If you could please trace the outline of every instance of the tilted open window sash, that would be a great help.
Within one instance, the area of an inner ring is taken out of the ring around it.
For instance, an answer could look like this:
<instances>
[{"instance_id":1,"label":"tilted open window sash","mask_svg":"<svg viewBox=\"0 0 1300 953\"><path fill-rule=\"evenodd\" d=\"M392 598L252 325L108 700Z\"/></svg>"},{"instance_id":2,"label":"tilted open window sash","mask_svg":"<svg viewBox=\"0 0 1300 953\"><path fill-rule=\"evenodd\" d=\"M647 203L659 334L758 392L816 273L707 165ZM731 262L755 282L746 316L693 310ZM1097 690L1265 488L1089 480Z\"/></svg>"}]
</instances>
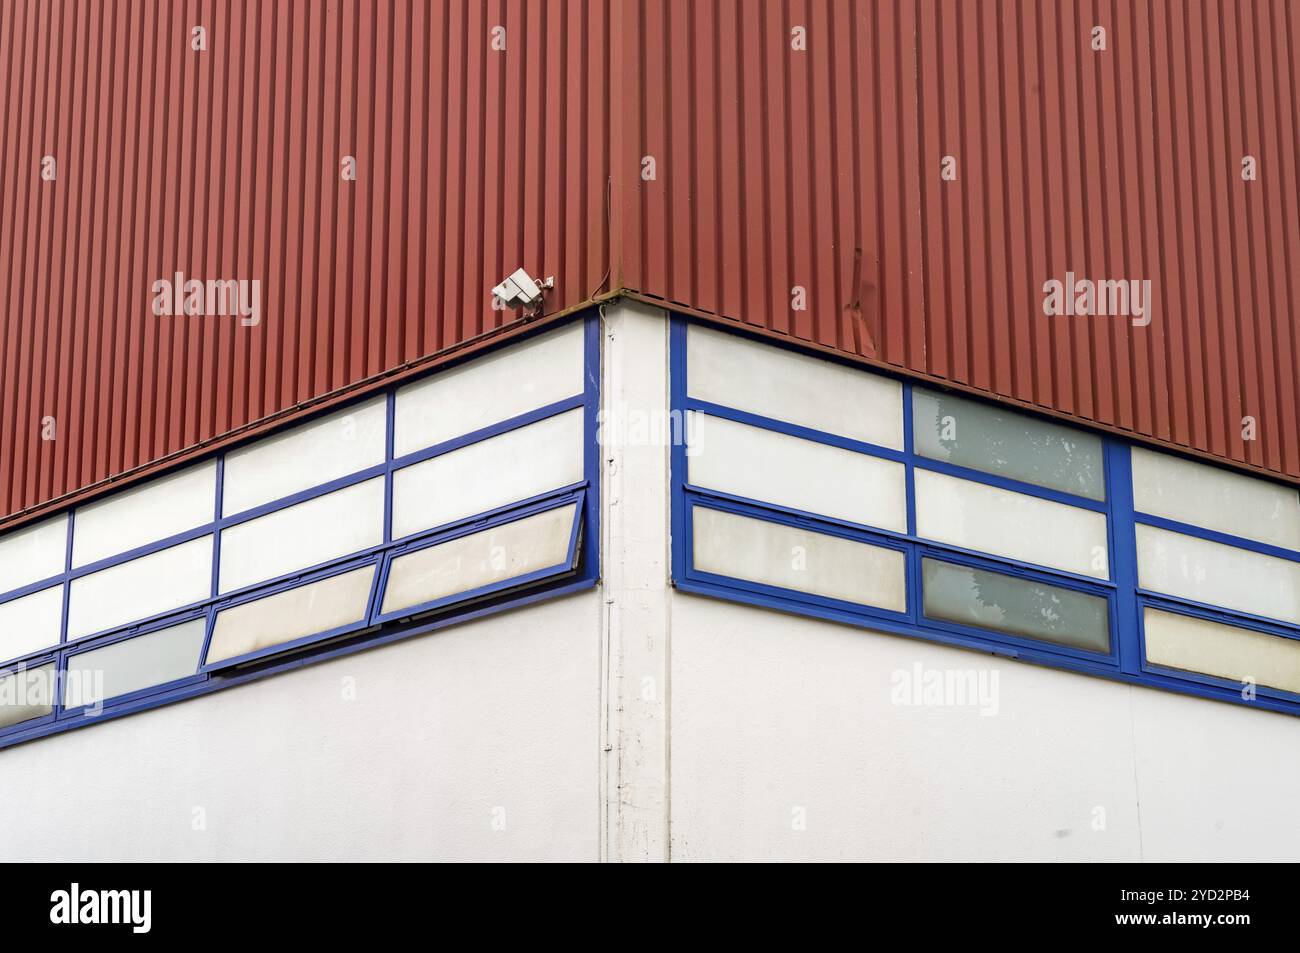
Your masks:
<instances>
[{"instance_id":1,"label":"tilted open window sash","mask_svg":"<svg viewBox=\"0 0 1300 953\"><path fill-rule=\"evenodd\" d=\"M404 544L387 557L382 580L382 593L375 621L380 622L424 616L520 589L564 579L579 571L586 490L580 489L537 501Z\"/></svg>"}]
</instances>

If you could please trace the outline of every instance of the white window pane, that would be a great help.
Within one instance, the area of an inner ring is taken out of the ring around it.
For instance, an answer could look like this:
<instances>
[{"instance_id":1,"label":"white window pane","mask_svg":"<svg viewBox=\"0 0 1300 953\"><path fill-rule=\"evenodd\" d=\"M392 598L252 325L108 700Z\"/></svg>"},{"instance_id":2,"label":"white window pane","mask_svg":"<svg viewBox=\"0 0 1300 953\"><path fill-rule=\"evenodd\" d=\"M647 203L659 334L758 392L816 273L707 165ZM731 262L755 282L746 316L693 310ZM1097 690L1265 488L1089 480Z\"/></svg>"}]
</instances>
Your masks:
<instances>
[{"instance_id":1,"label":"white window pane","mask_svg":"<svg viewBox=\"0 0 1300 953\"><path fill-rule=\"evenodd\" d=\"M64 705L69 708L87 705L196 674L206 632L206 619L200 618L69 657L64 686Z\"/></svg>"},{"instance_id":2,"label":"white window pane","mask_svg":"<svg viewBox=\"0 0 1300 953\"><path fill-rule=\"evenodd\" d=\"M59 643L62 616L63 586L58 585L0 604L0 660L9 660Z\"/></svg>"},{"instance_id":3,"label":"white window pane","mask_svg":"<svg viewBox=\"0 0 1300 953\"><path fill-rule=\"evenodd\" d=\"M223 530L221 545L220 591L224 593L322 563L378 545L383 541L384 482L382 477L376 477Z\"/></svg>"},{"instance_id":4,"label":"white window pane","mask_svg":"<svg viewBox=\"0 0 1300 953\"><path fill-rule=\"evenodd\" d=\"M388 613L424 604L530 573L566 564L577 504L571 504L429 547L394 559L389 574L381 611Z\"/></svg>"},{"instance_id":5,"label":"white window pane","mask_svg":"<svg viewBox=\"0 0 1300 953\"><path fill-rule=\"evenodd\" d=\"M1248 679L1259 685L1300 693L1300 641L1147 607L1144 612L1146 658L1152 664L1243 682Z\"/></svg>"},{"instance_id":6,"label":"white window pane","mask_svg":"<svg viewBox=\"0 0 1300 953\"><path fill-rule=\"evenodd\" d=\"M703 414L690 413L688 464L691 484L853 522L900 531L906 530L905 471L903 464Z\"/></svg>"},{"instance_id":7,"label":"white window pane","mask_svg":"<svg viewBox=\"0 0 1300 953\"><path fill-rule=\"evenodd\" d=\"M1106 517L1101 513L917 468L915 474L918 535L923 537L977 551L1100 578L1108 578Z\"/></svg>"},{"instance_id":8,"label":"white window pane","mask_svg":"<svg viewBox=\"0 0 1300 953\"><path fill-rule=\"evenodd\" d=\"M224 460L222 515L233 515L323 484L384 462L386 437L386 397L379 397L230 452Z\"/></svg>"},{"instance_id":9,"label":"white window pane","mask_svg":"<svg viewBox=\"0 0 1300 953\"><path fill-rule=\"evenodd\" d=\"M583 409L578 408L400 469L394 473L393 538L398 538L535 496L546 491L577 483L583 479Z\"/></svg>"},{"instance_id":10,"label":"white window pane","mask_svg":"<svg viewBox=\"0 0 1300 953\"><path fill-rule=\"evenodd\" d=\"M9 533L0 538L0 592L6 592L63 572L65 568L67 537L67 514L62 514Z\"/></svg>"},{"instance_id":11,"label":"white window pane","mask_svg":"<svg viewBox=\"0 0 1300 953\"><path fill-rule=\"evenodd\" d=\"M78 508L75 515L73 549L73 567L83 566L212 522L215 515L216 491L216 461L209 461Z\"/></svg>"},{"instance_id":12,"label":"white window pane","mask_svg":"<svg viewBox=\"0 0 1300 953\"><path fill-rule=\"evenodd\" d=\"M1300 563L1290 561L1138 523L1136 527L1139 585L1143 588L1248 613L1300 623Z\"/></svg>"},{"instance_id":13,"label":"white window pane","mask_svg":"<svg viewBox=\"0 0 1300 953\"><path fill-rule=\"evenodd\" d=\"M207 659L208 664L244 655L269 647L331 630L362 621L365 617L375 566L363 566L313 583L220 611L217 616Z\"/></svg>"},{"instance_id":14,"label":"white window pane","mask_svg":"<svg viewBox=\"0 0 1300 953\"><path fill-rule=\"evenodd\" d=\"M1294 488L1169 455L1135 447L1131 450L1134 506L1138 511L1294 550L1300 550L1300 493Z\"/></svg>"},{"instance_id":15,"label":"white window pane","mask_svg":"<svg viewBox=\"0 0 1300 953\"><path fill-rule=\"evenodd\" d=\"M52 710L55 670L53 663L0 676L0 728L7 727L51 714Z\"/></svg>"},{"instance_id":16,"label":"white window pane","mask_svg":"<svg viewBox=\"0 0 1300 953\"><path fill-rule=\"evenodd\" d=\"M903 448L902 388L899 382L842 365L691 324L687 335L687 368L689 397L894 449Z\"/></svg>"},{"instance_id":17,"label":"white window pane","mask_svg":"<svg viewBox=\"0 0 1300 953\"><path fill-rule=\"evenodd\" d=\"M930 458L1098 500L1105 498L1102 438L1003 408L915 387L913 392L915 452Z\"/></svg>"},{"instance_id":18,"label":"white window pane","mask_svg":"<svg viewBox=\"0 0 1300 953\"><path fill-rule=\"evenodd\" d=\"M395 456L401 456L483 428L582 393L584 373L582 321L577 322L397 390L395 414Z\"/></svg>"},{"instance_id":19,"label":"white window pane","mask_svg":"<svg viewBox=\"0 0 1300 953\"><path fill-rule=\"evenodd\" d=\"M693 507L694 565L697 570L787 589L899 611L906 610L904 553L847 539L703 507Z\"/></svg>"},{"instance_id":20,"label":"white window pane","mask_svg":"<svg viewBox=\"0 0 1300 953\"><path fill-rule=\"evenodd\" d=\"M1000 631L1009 634L1102 653L1109 653L1108 601L1103 597L987 570L944 562L927 558L922 563L924 614L929 618Z\"/></svg>"},{"instance_id":21,"label":"white window pane","mask_svg":"<svg viewBox=\"0 0 1300 953\"><path fill-rule=\"evenodd\" d=\"M211 565L213 541L209 535L78 578L72 582L69 600L68 638L73 639L143 619L208 598L211 593Z\"/></svg>"}]
</instances>

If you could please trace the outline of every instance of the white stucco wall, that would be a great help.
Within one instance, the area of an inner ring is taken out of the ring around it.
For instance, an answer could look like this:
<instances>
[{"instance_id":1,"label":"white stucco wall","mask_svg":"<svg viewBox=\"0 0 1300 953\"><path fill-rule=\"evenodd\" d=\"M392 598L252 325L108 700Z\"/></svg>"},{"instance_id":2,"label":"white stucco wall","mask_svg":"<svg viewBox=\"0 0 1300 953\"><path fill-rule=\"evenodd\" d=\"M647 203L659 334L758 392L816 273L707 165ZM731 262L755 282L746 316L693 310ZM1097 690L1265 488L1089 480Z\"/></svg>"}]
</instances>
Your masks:
<instances>
[{"instance_id":1,"label":"white stucco wall","mask_svg":"<svg viewBox=\"0 0 1300 953\"><path fill-rule=\"evenodd\" d=\"M0 861L204 860L596 860L599 848L599 595L589 590L154 710L0 751ZM344 700L345 679L354 679L355 701Z\"/></svg>"},{"instance_id":2,"label":"white stucco wall","mask_svg":"<svg viewBox=\"0 0 1300 953\"><path fill-rule=\"evenodd\" d=\"M812 619L678 593L672 598L671 765L672 856L674 860L1122 861L1295 860L1300 856L1300 760L1291 756L1300 743L1300 719L1094 678ZM979 707L895 705L893 672L913 672L918 661L925 670L997 670L996 712L981 716Z\"/></svg>"}]
</instances>

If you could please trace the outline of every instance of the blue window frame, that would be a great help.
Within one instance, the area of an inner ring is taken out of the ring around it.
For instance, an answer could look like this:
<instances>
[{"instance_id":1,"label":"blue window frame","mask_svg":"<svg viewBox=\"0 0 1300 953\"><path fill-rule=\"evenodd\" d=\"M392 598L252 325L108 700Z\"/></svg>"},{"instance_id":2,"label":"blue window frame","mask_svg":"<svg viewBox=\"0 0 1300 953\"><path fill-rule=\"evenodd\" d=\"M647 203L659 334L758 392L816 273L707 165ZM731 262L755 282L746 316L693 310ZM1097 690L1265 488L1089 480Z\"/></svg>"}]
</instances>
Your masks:
<instances>
[{"instance_id":1,"label":"blue window frame","mask_svg":"<svg viewBox=\"0 0 1300 953\"><path fill-rule=\"evenodd\" d=\"M0 604L54 586L63 585L59 644L0 662L0 676L54 662L58 673L51 714L0 729L0 748L228 687L536 601L593 587L599 576L599 455L596 444L600 370L599 320L594 309L582 315L583 380L581 393L397 458L394 454L396 392L419 378L408 378L386 389L386 449L384 462L268 503L222 517L224 454L264 438L266 434L203 459L216 461L216 495L211 522L84 566L73 567L74 511L68 511L64 572L0 594ZM577 408L583 412L582 477L581 481L394 540L392 533L394 471ZM219 591L222 530L376 478L383 478L383 543L232 591ZM574 506L565 557L555 564L399 611L382 614L380 606L393 561L403 555L569 505ZM68 635L69 598L73 580L206 536L212 536L212 575L208 598L69 641ZM205 662L219 612L367 566L375 567L363 619L209 664ZM63 708L64 675L70 657L200 618L207 628L195 672L167 682L107 699L95 712L89 707ZM293 419L292 427L342 409L337 404L321 414ZM354 406L376 398L373 391L343 406ZM519 346L524 340L516 337L502 346ZM449 370L445 366L425 377Z\"/></svg>"},{"instance_id":2,"label":"blue window frame","mask_svg":"<svg viewBox=\"0 0 1300 953\"><path fill-rule=\"evenodd\" d=\"M672 578L677 589L758 606L789 611L890 633L953 645L1106 678L1300 715L1300 695L1258 684L1248 696L1242 682L1148 663L1143 618L1148 607L1289 639L1300 639L1300 626L1140 588L1138 581L1136 525L1146 524L1300 563L1299 552L1135 511L1129 442L1075 427L1091 441L1101 440L1105 498L1095 499L923 456L914 447L912 382L901 378L904 446L901 452L689 397L688 328L697 322L675 315L671 333L671 409L681 428L672 448ZM905 466L906 532L867 527L689 483L686 417L691 410L901 463ZM694 566L693 512L701 506L901 551L906 557L906 611L898 612L703 571ZM1107 576L1095 578L931 540L917 534L916 473L923 469L1105 515ZM927 616L923 608L923 562L931 560L1104 599L1110 649L1101 652ZM803 353L798 348L762 339L762 344ZM1051 419L1053 426L1073 426Z\"/></svg>"}]
</instances>

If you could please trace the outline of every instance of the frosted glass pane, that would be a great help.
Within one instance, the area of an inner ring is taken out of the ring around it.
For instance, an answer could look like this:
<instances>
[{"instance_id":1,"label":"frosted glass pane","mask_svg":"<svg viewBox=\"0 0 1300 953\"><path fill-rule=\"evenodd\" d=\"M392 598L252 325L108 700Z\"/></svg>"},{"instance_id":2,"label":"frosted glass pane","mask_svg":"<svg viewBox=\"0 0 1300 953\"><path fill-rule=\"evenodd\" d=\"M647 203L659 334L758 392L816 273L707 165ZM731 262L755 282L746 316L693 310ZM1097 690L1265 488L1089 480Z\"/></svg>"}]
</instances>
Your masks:
<instances>
[{"instance_id":1,"label":"frosted glass pane","mask_svg":"<svg viewBox=\"0 0 1300 953\"><path fill-rule=\"evenodd\" d=\"M1134 446L1131 457L1133 480L1134 507L1138 511L1294 550L1300 550L1300 493L1294 488Z\"/></svg>"},{"instance_id":2,"label":"frosted glass pane","mask_svg":"<svg viewBox=\"0 0 1300 953\"><path fill-rule=\"evenodd\" d=\"M1248 613L1300 623L1300 563L1290 561L1145 525L1136 525L1139 585L1143 588Z\"/></svg>"},{"instance_id":3,"label":"frosted glass pane","mask_svg":"<svg viewBox=\"0 0 1300 953\"><path fill-rule=\"evenodd\" d=\"M225 660L362 621L365 617L375 566L365 566L264 598L223 610L218 613L207 658L208 664Z\"/></svg>"},{"instance_id":4,"label":"frosted glass pane","mask_svg":"<svg viewBox=\"0 0 1300 953\"><path fill-rule=\"evenodd\" d=\"M583 392L583 323L577 322L519 345L513 346L397 390L395 416L395 455L401 456L483 428Z\"/></svg>"},{"instance_id":5,"label":"frosted glass pane","mask_svg":"<svg viewBox=\"0 0 1300 953\"><path fill-rule=\"evenodd\" d=\"M925 538L983 552L1099 578L1108 577L1107 525L1104 514L918 468L915 472L918 535Z\"/></svg>"},{"instance_id":6,"label":"frosted glass pane","mask_svg":"<svg viewBox=\"0 0 1300 953\"><path fill-rule=\"evenodd\" d=\"M384 482L382 477L376 477L223 530L221 547L220 590L224 593L319 564L378 545L383 542Z\"/></svg>"},{"instance_id":7,"label":"frosted glass pane","mask_svg":"<svg viewBox=\"0 0 1300 953\"><path fill-rule=\"evenodd\" d=\"M386 397L379 397L230 452L226 455L223 478L223 515L232 515L294 494L382 463L385 458L386 428Z\"/></svg>"},{"instance_id":8,"label":"frosted glass pane","mask_svg":"<svg viewBox=\"0 0 1300 953\"><path fill-rule=\"evenodd\" d=\"M209 535L78 578L70 584L68 638L72 639L140 620L208 598L211 593L211 564L213 541Z\"/></svg>"},{"instance_id":9,"label":"frosted glass pane","mask_svg":"<svg viewBox=\"0 0 1300 953\"><path fill-rule=\"evenodd\" d=\"M902 388L899 382L828 361L691 324L687 338L688 396L706 401L826 432L895 449L903 448Z\"/></svg>"},{"instance_id":10,"label":"frosted glass pane","mask_svg":"<svg viewBox=\"0 0 1300 953\"><path fill-rule=\"evenodd\" d=\"M59 643L62 617L63 585L58 585L0 604L0 660L12 659Z\"/></svg>"},{"instance_id":11,"label":"frosted glass pane","mask_svg":"<svg viewBox=\"0 0 1300 953\"><path fill-rule=\"evenodd\" d=\"M67 537L67 515L63 514L9 533L0 538L0 592L7 592L63 572L65 568Z\"/></svg>"},{"instance_id":12,"label":"frosted glass pane","mask_svg":"<svg viewBox=\"0 0 1300 953\"><path fill-rule=\"evenodd\" d=\"M1146 655L1148 661L1161 666L1210 675L1240 682L1251 679L1255 684L1300 694L1300 641L1253 631L1207 620L1161 611L1148 607L1144 612Z\"/></svg>"},{"instance_id":13,"label":"frosted glass pane","mask_svg":"<svg viewBox=\"0 0 1300 953\"><path fill-rule=\"evenodd\" d=\"M87 705L196 674L206 632L206 619L201 618L72 656L68 660L64 686L64 705L69 708Z\"/></svg>"},{"instance_id":14,"label":"frosted glass pane","mask_svg":"<svg viewBox=\"0 0 1300 953\"><path fill-rule=\"evenodd\" d=\"M924 613L928 618L995 630L1018 636L1101 653L1109 653L1108 603L1105 598L1039 582L925 558L923 562L923 591Z\"/></svg>"},{"instance_id":15,"label":"frosted glass pane","mask_svg":"<svg viewBox=\"0 0 1300 953\"><path fill-rule=\"evenodd\" d=\"M0 728L6 727L51 714L54 694L54 666L53 663L0 676Z\"/></svg>"},{"instance_id":16,"label":"frosted glass pane","mask_svg":"<svg viewBox=\"0 0 1300 953\"><path fill-rule=\"evenodd\" d=\"M216 463L211 461L152 481L77 509L74 523L73 566L83 566L177 534L214 521L216 499Z\"/></svg>"},{"instance_id":17,"label":"frosted glass pane","mask_svg":"<svg viewBox=\"0 0 1300 953\"><path fill-rule=\"evenodd\" d=\"M946 394L915 388L913 394L915 452L930 458L1099 500L1105 498L1102 440L1097 436L1008 410Z\"/></svg>"},{"instance_id":18,"label":"frosted glass pane","mask_svg":"<svg viewBox=\"0 0 1300 953\"><path fill-rule=\"evenodd\" d=\"M567 570L568 548L574 522L576 504L571 504L429 547L394 559L390 571L381 611L388 613L428 603L495 583L564 564Z\"/></svg>"},{"instance_id":19,"label":"frosted glass pane","mask_svg":"<svg viewBox=\"0 0 1300 953\"><path fill-rule=\"evenodd\" d=\"M467 446L394 472L393 537L397 538L529 498L552 489L575 484L583 479L583 410L579 408Z\"/></svg>"},{"instance_id":20,"label":"frosted glass pane","mask_svg":"<svg viewBox=\"0 0 1300 953\"><path fill-rule=\"evenodd\" d=\"M905 469L903 464L699 413L692 413L690 427L689 481L695 485L844 520L901 531L906 530Z\"/></svg>"},{"instance_id":21,"label":"frosted glass pane","mask_svg":"<svg viewBox=\"0 0 1300 953\"><path fill-rule=\"evenodd\" d=\"M838 537L698 506L693 508L694 564L697 570L767 585L899 611L905 611L905 556L900 552Z\"/></svg>"}]
</instances>

